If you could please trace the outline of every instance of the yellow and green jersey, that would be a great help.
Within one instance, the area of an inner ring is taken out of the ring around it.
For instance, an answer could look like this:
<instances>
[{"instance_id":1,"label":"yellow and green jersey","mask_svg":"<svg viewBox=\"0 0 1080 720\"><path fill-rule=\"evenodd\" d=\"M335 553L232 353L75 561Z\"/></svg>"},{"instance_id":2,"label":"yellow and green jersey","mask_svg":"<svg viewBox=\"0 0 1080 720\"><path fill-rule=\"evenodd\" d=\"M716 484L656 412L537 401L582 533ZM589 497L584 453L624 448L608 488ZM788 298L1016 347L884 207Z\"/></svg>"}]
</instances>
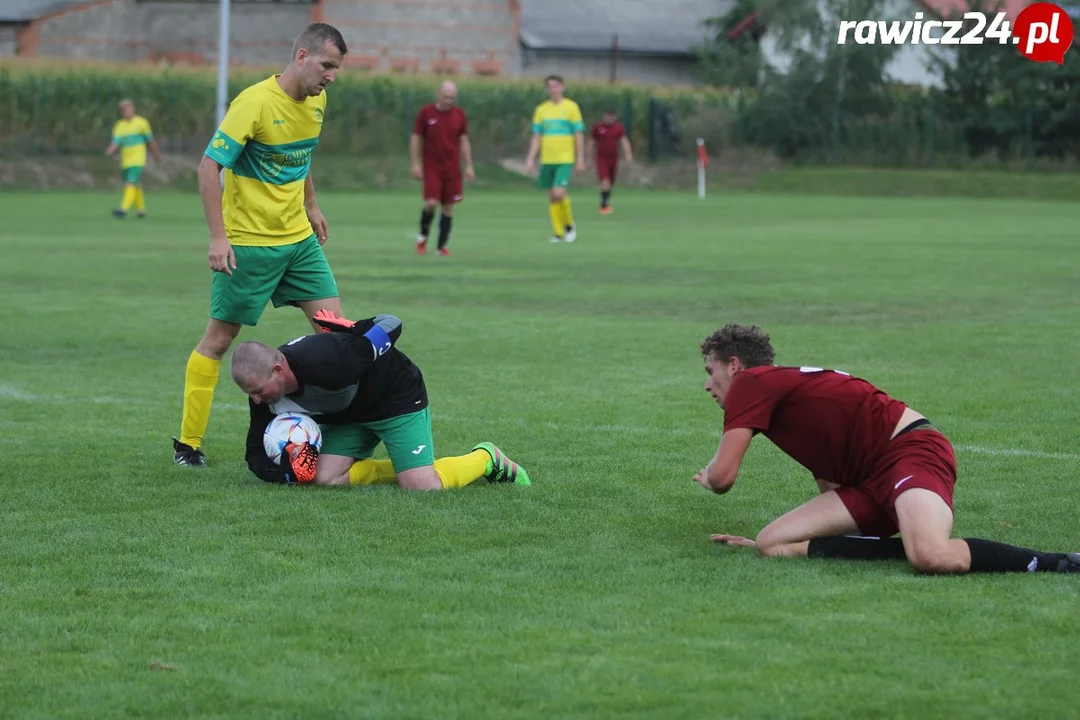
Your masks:
<instances>
[{"instance_id":1,"label":"yellow and green jersey","mask_svg":"<svg viewBox=\"0 0 1080 720\"><path fill-rule=\"evenodd\" d=\"M300 101L294 100L283 91L275 75L244 90L234 99L204 154L226 168L222 206L224 223L230 244L251 246L279 246L301 241L314 233L304 210L304 186L310 167L312 153L318 142L326 104L326 93Z\"/></svg>"},{"instance_id":2,"label":"yellow and green jersey","mask_svg":"<svg viewBox=\"0 0 1080 720\"><path fill-rule=\"evenodd\" d=\"M541 104L536 108L533 119L533 132L542 135L540 158L541 164L571 164L575 162L575 133L584 133L584 126L581 111L576 103L565 98L557 104L549 100Z\"/></svg>"},{"instance_id":3,"label":"yellow and green jersey","mask_svg":"<svg viewBox=\"0 0 1080 720\"><path fill-rule=\"evenodd\" d=\"M114 126L112 134L112 142L121 147L121 168L142 167L146 165L147 149L147 143L153 139L150 124L144 117L136 115L129 119L120 119Z\"/></svg>"}]
</instances>

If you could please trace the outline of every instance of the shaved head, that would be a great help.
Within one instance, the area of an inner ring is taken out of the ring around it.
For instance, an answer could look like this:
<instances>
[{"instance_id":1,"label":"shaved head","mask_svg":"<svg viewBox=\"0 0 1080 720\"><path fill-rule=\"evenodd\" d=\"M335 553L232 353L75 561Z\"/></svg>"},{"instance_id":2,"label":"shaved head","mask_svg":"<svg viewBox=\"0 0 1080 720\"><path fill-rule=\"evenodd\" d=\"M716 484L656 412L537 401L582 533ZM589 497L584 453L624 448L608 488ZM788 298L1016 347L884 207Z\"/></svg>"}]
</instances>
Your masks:
<instances>
[{"instance_id":1,"label":"shaved head","mask_svg":"<svg viewBox=\"0 0 1080 720\"><path fill-rule=\"evenodd\" d=\"M246 341L237 346L232 356L230 364L231 377L242 389L248 380L264 380L271 377L274 365L284 361L284 357L279 350L257 341Z\"/></svg>"},{"instance_id":2,"label":"shaved head","mask_svg":"<svg viewBox=\"0 0 1080 720\"><path fill-rule=\"evenodd\" d=\"M456 102L457 94L457 87L453 82L447 81L441 84L436 94L436 105L439 110L445 111L452 107Z\"/></svg>"}]
</instances>

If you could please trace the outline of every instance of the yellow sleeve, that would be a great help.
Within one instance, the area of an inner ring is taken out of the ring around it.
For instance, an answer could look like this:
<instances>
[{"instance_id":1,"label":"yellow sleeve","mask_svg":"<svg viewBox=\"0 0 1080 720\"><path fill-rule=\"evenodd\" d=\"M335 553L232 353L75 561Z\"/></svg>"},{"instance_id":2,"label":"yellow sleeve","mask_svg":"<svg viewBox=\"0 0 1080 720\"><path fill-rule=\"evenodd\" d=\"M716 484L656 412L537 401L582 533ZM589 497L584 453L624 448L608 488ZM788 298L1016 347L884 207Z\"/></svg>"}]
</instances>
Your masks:
<instances>
[{"instance_id":1,"label":"yellow sleeve","mask_svg":"<svg viewBox=\"0 0 1080 720\"><path fill-rule=\"evenodd\" d=\"M232 168L247 142L256 135L262 105L254 98L252 93L244 92L239 95L230 105L222 121L206 149L205 154L225 168Z\"/></svg>"},{"instance_id":2,"label":"yellow sleeve","mask_svg":"<svg viewBox=\"0 0 1080 720\"><path fill-rule=\"evenodd\" d=\"M571 129L573 133L584 133L585 127L584 129L583 117L579 107L576 103L572 103L570 115Z\"/></svg>"},{"instance_id":3,"label":"yellow sleeve","mask_svg":"<svg viewBox=\"0 0 1080 720\"><path fill-rule=\"evenodd\" d=\"M120 121L117 121L114 125L112 131L112 137L111 139L113 143L119 144L119 137Z\"/></svg>"},{"instance_id":4,"label":"yellow sleeve","mask_svg":"<svg viewBox=\"0 0 1080 720\"><path fill-rule=\"evenodd\" d=\"M542 113L541 111L542 105L538 105L534 112L533 119L532 132L536 134L540 134L542 130Z\"/></svg>"}]
</instances>

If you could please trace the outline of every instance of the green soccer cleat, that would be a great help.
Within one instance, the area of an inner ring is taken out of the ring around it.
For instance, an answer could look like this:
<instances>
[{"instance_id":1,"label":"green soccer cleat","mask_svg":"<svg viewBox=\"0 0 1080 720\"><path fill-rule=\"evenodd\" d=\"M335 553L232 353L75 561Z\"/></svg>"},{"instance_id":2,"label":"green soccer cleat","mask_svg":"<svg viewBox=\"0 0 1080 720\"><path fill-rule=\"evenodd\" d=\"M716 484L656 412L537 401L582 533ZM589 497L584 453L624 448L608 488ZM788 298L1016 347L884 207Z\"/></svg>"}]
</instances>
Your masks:
<instances>
[{"instance_id":1,"label":"green soccer cleat","mask_svg":"<svg viewBox=\"0 0 1080 720\"><path fill-rule=\"evenodd\" d=\"M525 469L511 460L497 447L493 443L483 442L474 447L473 450L483 450L489 454L490 458L484 476L490 483L511 483L523 486L530 486L531 482Z\"/></svg>"}]
</instances>

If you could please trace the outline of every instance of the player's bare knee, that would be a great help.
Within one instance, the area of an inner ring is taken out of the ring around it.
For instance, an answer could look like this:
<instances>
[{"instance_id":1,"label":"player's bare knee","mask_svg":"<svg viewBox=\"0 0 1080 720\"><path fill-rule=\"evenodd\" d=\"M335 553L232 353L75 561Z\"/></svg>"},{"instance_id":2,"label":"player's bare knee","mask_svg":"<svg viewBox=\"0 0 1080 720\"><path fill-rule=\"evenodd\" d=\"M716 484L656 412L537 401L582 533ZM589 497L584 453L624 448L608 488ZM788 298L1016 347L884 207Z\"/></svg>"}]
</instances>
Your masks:
<instances>
[{"instance_id":1,"label":"player's bare knee","mask_svg":"<svg viewBox=\"0 0 1080 720\"><path fill-rule=\"evenodd\" d=\"M451 217L453 213L453 206L452 202L441 206L441 215L445 217Z\"/></svg>"},{"instance_id":2,"label":"player's bare knee","mask_svg":"<svg viewBox=\"0 0 1080 720\"><path fill-rule=\"evenodd\" d=\"M433 212L439 204L437 199L426 199L424 205L424 210L427 212Z\"/></svg>"},{"instance_id":3,"label":"player's bare knee","mask_svg":"<svg viewBox=\"0 0 1080 720\"><path fill-rule=\"evenodd\" d=\"M443 486L433 466L425 466L427 467L416 468L400 472L397 475L398 483L401 488L411 490L441 490Z\"/></svg>"},{"instance_id":4,"label":"player's bare knee","mask_svg":"<svg viewBox=\"0 0 1080 720\"><path fill-rule=\"evenodd\" d=\"M932 545L916 546L907 550L908 559L914 570L922 574L952 574L966 571L964 559L949 551L948 546Z\"/></svg>"},{"instance_id":5,"label":"player's bare knee","mask_svg":"<svg viewBox=\"0 0 1080 720\"><path fill-rule=\"evenodd\" d=\"M239 325L212 320L208 325L196 349L199 354L214 360L221 360L241 330Z\"/></svg>"}]
</instances>

